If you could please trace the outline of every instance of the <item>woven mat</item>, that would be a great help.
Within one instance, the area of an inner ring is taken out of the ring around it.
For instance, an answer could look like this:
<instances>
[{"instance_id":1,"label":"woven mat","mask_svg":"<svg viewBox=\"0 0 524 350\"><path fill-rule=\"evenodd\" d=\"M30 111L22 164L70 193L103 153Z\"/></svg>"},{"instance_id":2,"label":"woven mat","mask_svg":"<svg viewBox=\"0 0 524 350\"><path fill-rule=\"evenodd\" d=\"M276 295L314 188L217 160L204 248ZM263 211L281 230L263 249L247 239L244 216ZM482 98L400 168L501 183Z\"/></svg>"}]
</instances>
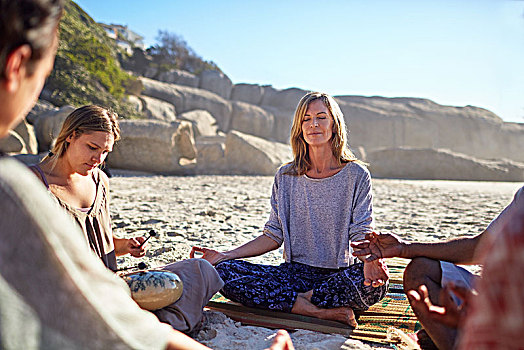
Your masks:
<instances>
[{"instance_id":1,"label":"woven mat","mask_svg":"<svg viewBox=\"0 0 524 350\"><path fill-rule=\"evenodd\" d=\"M353 329L347 325L333 321L322 320L311 317L274 311L249 308L233 302L217 293L206 307L222 312L233 319L248 325L264 326L269 328L302 329L341 334L356 339L386 344L391 342L387 340L387 330L391 327L397 328L405 333L413 333L420 329L421 325L416 318L403 291L402 280L402 274L409 260L396 258L386 260L390 273L390 287L386 297L366 311L357 316L358 327Z\"/></svg>"},{"instance_id":2,"label":"woven mat","mask_svg":"<svg viewBox=\"0 0 524 350\"><path fill-rule=\"evenodd\" d=\"M413 333L422 328L413 312L403 291L402 278L403 272L409 260L397 258L386 259L390 274L390 287L386 297L365 312L361 314L357 320L358 326L349 337L356 339L384 343L389 343L387 340L387 328L392 327L402 330L405 333Z\"/></svg>"}]
</instances>

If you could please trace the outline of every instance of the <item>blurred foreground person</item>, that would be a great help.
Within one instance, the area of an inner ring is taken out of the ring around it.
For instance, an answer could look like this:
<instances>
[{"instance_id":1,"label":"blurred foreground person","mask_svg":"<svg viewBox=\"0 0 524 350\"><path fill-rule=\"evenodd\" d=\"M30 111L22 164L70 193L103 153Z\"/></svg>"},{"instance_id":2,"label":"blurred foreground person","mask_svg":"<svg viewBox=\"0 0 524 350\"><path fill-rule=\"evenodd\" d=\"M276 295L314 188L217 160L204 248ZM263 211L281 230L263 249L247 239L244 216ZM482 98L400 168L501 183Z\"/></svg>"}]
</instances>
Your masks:
<instances>
[{"instance_id":1,"label":"blurred foreground person","mask_svg":"<svg viewBox=\"0 0 524 350\"><path fill-rule=\"evenodd\" d=\"M480 299L491 299L491 304L500 303L499 311L514 307L507 304L502 297L513 290L515 286L521 286L520 278L524 271L516 272L523 267L515 263L524 260L524 253L518 243L524 240L523 236L514 234L509 239L507 230L517 232L524 224L524 186L518 190L510 204L496 217L482 233L472 237L464 237L445 242L428 243L406 242L392 233L373 233L366 236L367 242L353 244L355 256L367 256L368 261L379 258L400 257L413 259L406 269L404 275L404 287L414 311L425 330L439 349L450 349L455 346L459 333L460 320L464 315L474 295L473 288L478 282ZM500 279L499 283L492 284L483 280L478 281L472 274L455 264L480 264L486 261L484 279L487 272L499 268L498 274L492 274L491 278ZM514 294L517 308L511 310L520 315L520 320L524 320L524 289L520 288L520 292ZM502 259L499 252L497 256L493 251L508 248L514 246L514 253L508 254ZM488 262L498 259L498 267L488 266ZM504 317L492 321L505 325ZM507 330L524 325L524 322L510 326ZM479 308L477 316L482 317L483 311ZM506 264L506 270L500 268ZM487 294L481 296L482 290ZM516 268L514 273L508 272Z\"/></svg>"},{"instance_id":2,"label":"blurred foreground person","mask_svg":"<svg viewBox=\"0 0 524 350\"><path fill-rule=\"evenodd\" d=\"M110 272L89 249L81 231L74 222L51 198L37 178L23 165L8 157L0 157L0 349L78 349L126 349L130 348L153 349L202 349L207 348L158 320L154 315L141 309L130 297L130 292L125 282ZM57 34L58 24L63 8L62 0L0 0L0 124L0 137L5 137L11 129L19 123L34 104L53 65L58 41Z\"/></svg>"}]
</instances>

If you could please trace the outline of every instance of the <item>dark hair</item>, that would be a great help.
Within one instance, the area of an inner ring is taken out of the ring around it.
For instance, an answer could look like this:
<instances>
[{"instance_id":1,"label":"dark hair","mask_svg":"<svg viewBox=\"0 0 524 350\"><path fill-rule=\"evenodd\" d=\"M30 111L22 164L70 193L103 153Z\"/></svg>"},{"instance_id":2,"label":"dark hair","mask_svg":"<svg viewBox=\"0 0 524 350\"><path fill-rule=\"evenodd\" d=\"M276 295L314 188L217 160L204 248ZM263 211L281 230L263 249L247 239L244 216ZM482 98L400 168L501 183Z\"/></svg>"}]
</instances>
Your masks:
<instances>
[{"instance_id":1,"label":"dark hair","mask_svg":"<svg viewBox=\"0 0 524 350\"><path fill-rule=\"evenodd\" d=\"M0 79L5 78L5 66L7 58L12 51L23 45L29 45L31 49L31 57L28 66L30 70L29 73L33 74L33 63L42 58L46 50L50 48L53 42L56 29L62 13L63 7L63 0L0 0Z\"/></svg>"}]
</instances>

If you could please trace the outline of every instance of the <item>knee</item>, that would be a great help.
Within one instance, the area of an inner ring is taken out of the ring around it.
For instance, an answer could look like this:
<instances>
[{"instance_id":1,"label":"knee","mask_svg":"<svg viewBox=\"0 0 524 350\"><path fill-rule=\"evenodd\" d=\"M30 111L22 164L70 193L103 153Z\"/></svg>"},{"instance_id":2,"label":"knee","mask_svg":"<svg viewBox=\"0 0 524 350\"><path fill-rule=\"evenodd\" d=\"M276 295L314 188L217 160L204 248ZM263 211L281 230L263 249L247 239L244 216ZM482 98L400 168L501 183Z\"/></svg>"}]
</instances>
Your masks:
<instances>
[{"instance_id":1,"label":"knee","mask_svg":"<svg viewBox=\"0 0 524 350\"><path fill-rule=\"evenodd\" d=\"M441 276L441 270L439 261L423 257L417 257L412 260L407 266L404 272L403 278L404 290L406 291L418 288L422 284L427 284L428 280L432 280L436 283L440 284Z\"/></svg>"},{"instance_id":2,"label":"knee","mask_svg":"<svg viewBox=\"0 0 524 350\"><path fill-rule=\"evenodd\" d=\"M188 260L192 262L192 263L198 266L198 268L204 271L212 270L216 270L215 269L212 264L207 261L207 260L200 258L193 258Z\"/></svg>"}]
</instances>

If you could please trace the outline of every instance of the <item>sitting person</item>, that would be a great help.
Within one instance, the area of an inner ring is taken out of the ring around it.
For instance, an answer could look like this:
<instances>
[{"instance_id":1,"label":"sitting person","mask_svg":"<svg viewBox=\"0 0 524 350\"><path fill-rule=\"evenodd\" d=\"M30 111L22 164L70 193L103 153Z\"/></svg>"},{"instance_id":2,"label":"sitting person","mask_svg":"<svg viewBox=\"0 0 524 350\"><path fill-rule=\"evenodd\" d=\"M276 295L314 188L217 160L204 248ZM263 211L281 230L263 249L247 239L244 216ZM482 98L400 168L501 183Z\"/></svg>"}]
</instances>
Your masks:
<instances>
[{"instance_id":1,"label":"sitting person","mask_svg":"<svg viewBox=\"0 0 524 350\"><path fill-rule=\"evenodd\" d=\"M352 244L355 256L368 256L366 260L371 261L382 258L396 257L409 258L413 259L407 267L404 274L404 288L406 292L415 291L408 294L409 299L415 313L428 334L439 349L449 349L454 347L457 339L457 323L435 322L435 316L428 312L426 308L420 306L420 302L425 300L433 305L443 306L446 302L448 311L453 307L447 302L449 298L453 299L454 308L460 308L460 299L447 286L449 285L459 291L461 286L471 290L475 281L474 276L463 268L453 264L480 264L484 255L482 251L483 242L493 239L498 239L500 233L509 223L523 219L518 219L517 213L524 210L524 186L515 195L513 201L489 225L483 232L476 236L460 238L445 242L433 243L409 243L390 233L371 233L366 236L367 241ZM461 295L466 294L463 290Z\"/></svg>"},{"instance_id":2,"label":"sitting person","mask_svg":"<svg viewBox=\"0 0 524 350\"><path fill-rule=\"evenodd\" d=\"M192 247L191 258L196 251L204 253L202 257L212 263L225 283L221 293L230 299L248 306L289 312L337 321L356 327L354 311L365 310L385 296L387 289L387 269L380 260L363 263L351 257L350 241L363 240L366 233L371 233L373 224L371 181L369 172L348 149L346 143L346 127L341 110L333 98L323 93L308 93L300 100L295 113L291 133L291 143L295 160L281 167L276 174L272 192L271 203L272 209L262 235L236 249L225 252L199 247ZM284 248L285 262L279 266L259 265L236 259L257 256L276 249L283 244Z\"/></svg>"},{"instance_id":3,"label":"sitting person","mask_svg":"<svg viewBox=\"0 0 524 350\"><path fill-rule=\"evenodd\" d=\"M42 185L28 169L17 161L0 155L0 349L11 349L203 349L207 348L168 325L160 322L152 314L141 309L130 297L130 291L125 282L108 271L101 262L89 250L79 226L58 206L49 197ZM5 137L13 127L19 124L34 104L52 67L58 43L58 23L63 10L62 0L0 0L0 103L0 138Z\"/></svg>"},{"instance_id":4,"label":"sitting person","mask_svg":"<svg viewBox=\"0 0 524 350\"><path fill-rule=\"evenodd\" d=\"M109 269L117 271L116 256L128 254L138 257L145 255L144 237L125 239L115 237L112 232L109 208L109 181L104 172L98 168L112 150L115 141L119 139L120 132L116 114L101 107L92 105L78 108L66 118L50 155L46 157L38 164L31 167L63 208L67 210L80 226L89 245ZM199 325L203 314L203 308L214 294L222 287L223 283L212 265L202 259L192 259L174 263L160 268L176 273L182 280L185 290L180 299L173 304L159 310L153 311L161 321L171 324L175 329L185 332L191 332Z\"/></svg>"},{"instance_id":5,"label":"sitting person","mask_svg":"<svg viewBox=\"0 0 524 350\"><path fill-rule=\"evenodd\" d=\"M89 249L77 224L49 196L44 187L27 168L15 160L0 154L0 349L7 349L168 349L209 349L160 321L150 313L141 309L130 297L129 289L125 282L108 271ZM58 23L63 10L62 0L0 0L0 103L0 138L6 137L12 128L19 124L34 104L52 67L58 43ZM276 341L271 350L290 349Z\"/></svg>"}]
</instances>

